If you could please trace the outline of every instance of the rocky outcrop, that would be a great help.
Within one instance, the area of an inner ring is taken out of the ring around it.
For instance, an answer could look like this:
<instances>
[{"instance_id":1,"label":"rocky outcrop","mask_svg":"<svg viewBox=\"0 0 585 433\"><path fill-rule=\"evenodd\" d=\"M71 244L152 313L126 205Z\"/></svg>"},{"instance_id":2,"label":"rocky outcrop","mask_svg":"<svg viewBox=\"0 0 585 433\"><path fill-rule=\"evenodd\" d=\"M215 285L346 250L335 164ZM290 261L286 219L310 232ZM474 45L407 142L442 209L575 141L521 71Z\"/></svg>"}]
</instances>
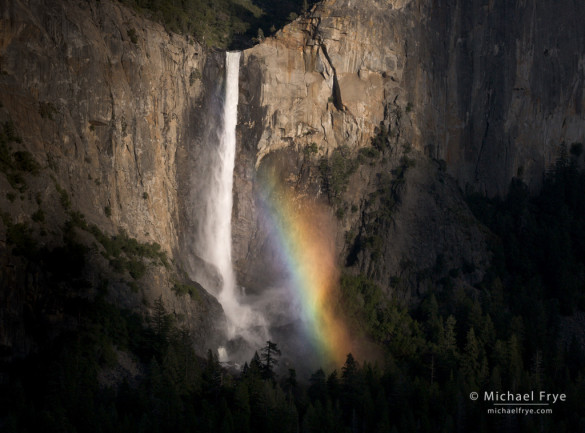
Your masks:
<instances>
[{"instance_id":1,"label":"rocky outcrop","mask_svg":"<svg viewBox=\"0 0 585 433\"><path fill-rule=\"evenodd\" d=\"M254 103L266 109L265 127L258 141L258 160L269 151L295 143L319 142L328 150L342 143L359 146L364 144L383 117L384 107L391 103L409 111L409 126L403 130L406 141L435 158L445 160L449 172L465 187L490 194L505 194L510 179L520 173L528 184L536 188L540 184L543 172L558 155L558 145L583 141L583 46L585 32L576 18L585 12L583 5L564 8L553 2L526 1L494 6L489 2L472 3L454 0L439 3L420 0L379 2L375 1L326 0L314 8L311 14L299 19L259 45L245 52L244 67L262 71L262 83Z\"/></svg>"},{"instance_id":2,"label":"rocky outcrop","mask_svg":"<svg viewBox=\"0 0 585 433\"><path fill-rule=\"evenodd\" d=\"M461 221L474 221L454 181L425 155L425 103L419 106L412 76L414 68L407 45L416 38L411 3L391 6L378 2L325 1L306 16L299 19L259 45L243 53L239 134L242 148L236 173L235 254L242 281L254 284L271 274L274 253L270 247L253 203L240 198L260 189L257 173L268 170L278 172L282 182L299 195L326 202L337 216L338 250L339 260L374 278L390 290L400 278L403 282L401 294L425 290L433 281L422 282L439 259L445 268L438 274L467 265L480 270L476 275L468 275L467 282L478 282L488 262L483 231L474 223L462 225ZM327 191L325 170L339 170L349 186L335 192ZM327 161L341 156L353 170L328 165ZM394 195L392 209L383 209L385 201L371 198L385 194ZM378 216L382 211L393 216L381 224ZM371 147L376 136L379 140L378 148ZM408 167L403 167L405 159L411 161Z\"/></svg>"},{"instance_id":3,"label":"rocky outcrop","mask_svg":"<svg viewBox=\"0 0 585 433\"><path fill-rule=\"evenodd\" d=\"M583 46L585 31L574 17L584 14L583 6L563 8L553 2L526 1L502 4L450 0L438 3L421 0L377 1L325 0L294 22L243 54L239 129L241 148L236 176L235 253L244 281L256 280L249 275L251 262L265 275L267 267L261 263L265 244L250 194L255 188L254 174L264 166L277 167L283 181L298 192L329 203L340 217L338 250L341 257L352 256L352 262L363 271L374 267L366 253L359 257L347 250L372 236L362 236L375 207L366 197L375 191L376 178L387 173L387 182L397 181L393 174L401 167L405 149L412 149L417 168L400 180L400 204L393 209L393 223L384 228L383 270L373 271L384 285L404 271L404 263L413 264L419 276L434 267L433 261L450 270L483 268L487 262L484 236L461 199L463 193L505 194L511 179L518 175L534 191L539 188L545 171L558 156L560 147L584 140ZM388 163L360 169L348 179L351 186L340 202L332 203L322 186L318 164L333 155L336 149L347 148L344 157L354 158L382 132L390 136L388 149L380 156ZM302 152L315 150L312 171ZM481 272L467 280L477 282Z\"/></svg>"},{"instance_id":4,"label":"rocky outcrop","mask_svg":"<svg viewBox=\"0 0 585 433\"><path fill-rule=\"evenodd\" d=\"M190 247L184 236L190 217L184 190L190 181L189 155L197 144L197 129L192 126L201 123L202 112L197 108L204 89L214 87L214 82L203 84L207 53L200 45L186 37L168 33L162 26L147 20L116 2L30 1L16 0L0 4L0 122L12 125L21 142L11 142L9 152L26 152L40 167L35 173L20 173L24 180L20 184L10 180L10 172L0 177L0 207L7 217L0 233L1 246L9 262L2 265L4 300L10 300L2 322L14 324L2 328L1 340L7 348L22 336L24 309L30 301L30 284L13 274L28 272L8 256L13 247L7 243L7 221L26 224L36 245L50 249L62 245L63 223L74 215L83 215L88 226L95 225L108 237L121 231L143 243L158 243L169 259L170 266L152 266L144 276L133 282L110 273L107 261L100 263L100 251L91 261L92 269L88 278L104 272L115 282L109 296L122 306L144 311L143 303L162 297L166 307L191 329L201 353L217 344L211 341L217 335L214 319L222 319L221 305L201 289L199 296L176 296L171 289L177 284L188 284L181 252ZM100 244L86 232L81 235L89 246ZM30 217L40 210L44 213L42 220Z\"/></svg>"},{"instance_id":5,"label":"rocky outcrop","mask_svg":"<svg viewBox=\"0 0 585 433\"><path fill-rule=\"evenodd\" d=\"M395 99L390 97L397 75L400 79L404 65L400 64L393 46L378 43L389 38L388 8L380 7L373 11L363 11L361 6L353 9L338 8L331 2L327 2L317 8L310 17L299 19L256 47L244 52L243 69L250 74L243 76L244 104L260 107L263 111L261 119L255 112L249 122L244 121L243 130L254 129L257 123L262 122L260 133L256 140L257 154L256 167L268 152L287 147L293 143L300 149L314 142L319 144L321 155L343 144L353 147L362 147L369 143L375 129L384 118L385 101ZM262 79L252 78L253 82L248 85L249 77L260 75ZM370 28L379 30L380 34L371 34ZM244 140L255 141L245 136Z\"/></svg>"},{"instance_id":6,"label":"rocky outcrop","mask_svg":"<svg viewBox=\"0 0 585 433\"><path fill-rule=\"evenodd\" d=\"M549 164L557 157L560 145L583 141L583 51L585 31L578 18L585 15L583 4L564 8L551 1L524 0L510 3L412 0L325 0L297 20L242 55L233 219L233 252L239 282L259 292L280 274L258 202L263 173L275 173L285 187L304 199L326 203L335 222L337 255L354 272L363 272L378 280L388 291L410 299L449 274L465 285L478 282L489 261L484 230L477 224L462 199L464 192L504 194L512 176L519 176L536 191ZM22 316L32 284L19 272L26 264L10 255L9 226L26 227L40 246L57 247L63 244L64 221L84 216L87 229L75 228L89 246L97 240L87 228L94 225L109 237L121 230L142 243L158 243L169 259L170 267L156 266L139 279L139 292L133 293L125 279L116 282L110 296L124 306L141 309L140 303L162 297L167 307L185 320L203 346L221 312L219 304L194 284L201 297L176 296L172 288L196 276L208 282L210 293L219 285L218 274L195 254L199 192L205 189L205 155L210 138L207 120L219 116L216 110L221 99L224 54L208 52L189 38L172 34L113 1L11 1L0 4L0 116L10 148L3 152L0 203L3 219L0 242L3 253L3 323L14 323L0 331L6 348L25 334ZM92 252L107 271L108 263L99 244ZM3 163L18 161L17 170Z\"/></svg>"},{"instance_id":7,"label":"rocky outcrop","mask_svg":"<svg viewBox=\"0 0 585 433\"><path fill-rule=\"evenodd\" d=\"M2 77L1 85L4 118L10 117L22 138L24 145L70 194L73 207L85 214L89 220L114 233L119 226L141 241L156 241L169 253L176 249L179 228L177 199L176 160L177 149L190 138L189 130L194 102L201 90L200 72L205 61L201 47L180 36L168 34L161 26L140 18L129 10L109 2L91 2L82 5L74 2L29 2L13 1L3 7L0 41Z\"/></svg>"},{"instance_id":8,"label":"rocky outcrop","mask_svg":"<svg viewBox=\"0 0 585 433\"><path fill-rule=\"evenodd\" d=\"M582 109L585 95L583 91L584 73L583 68L585 32L577 17L585 14L585 5L560 3L549 1L523 1L502 3L451 1L443 5L428 5L420 9L420 19L431 31L423 45L414 50L414 61L420 58L419 73L427 77L425 86L414 84L418 97L414 104L419 107L427 101L439 109L432 115L426 112L424 117L433 123L433 136L426 136L426 144L434 144L438 157L447 160L449 170L463 185L488 194L506 193L511 177L519 175L534 191L541 185L543 173L559 155L559 145L583 141L585 114ZM449 37L432 37L442 33Z\"/></svg>"}]
</instances>

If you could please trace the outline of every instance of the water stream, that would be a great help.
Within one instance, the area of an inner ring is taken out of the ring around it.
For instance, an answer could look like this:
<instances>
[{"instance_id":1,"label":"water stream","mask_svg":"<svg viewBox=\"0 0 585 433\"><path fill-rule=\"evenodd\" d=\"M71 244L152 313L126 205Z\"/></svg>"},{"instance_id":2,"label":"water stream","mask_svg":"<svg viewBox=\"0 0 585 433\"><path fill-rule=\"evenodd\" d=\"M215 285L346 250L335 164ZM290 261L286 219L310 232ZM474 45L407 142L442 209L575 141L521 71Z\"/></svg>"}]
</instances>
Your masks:
<instances>
[{"instance_id":1,"label":"water stream","mask_svg":"<svg viewBox=\"0 0 585 433\"><path fill-rule=\"evenodd\" d=\"M227 320L227 337L231 340L238 338L243 339L251 349L262 347L267 337L266 325L263 316L244 303L242 290L237 285L232 262L232 249L231 224L233 200L233 176L236 152L236 135L240 52L226 52L226 75L221 124L217 130L217 144L212 151L217 152L212 159L215 163L211 168L206 193L205 214L201 223L200 243L203 247L202 258L215 267L221 276L222 283L218 298L224 310ZM224 346L218 349L223 361L229 359L231 354Z\"/></svg>"}]
</instances>

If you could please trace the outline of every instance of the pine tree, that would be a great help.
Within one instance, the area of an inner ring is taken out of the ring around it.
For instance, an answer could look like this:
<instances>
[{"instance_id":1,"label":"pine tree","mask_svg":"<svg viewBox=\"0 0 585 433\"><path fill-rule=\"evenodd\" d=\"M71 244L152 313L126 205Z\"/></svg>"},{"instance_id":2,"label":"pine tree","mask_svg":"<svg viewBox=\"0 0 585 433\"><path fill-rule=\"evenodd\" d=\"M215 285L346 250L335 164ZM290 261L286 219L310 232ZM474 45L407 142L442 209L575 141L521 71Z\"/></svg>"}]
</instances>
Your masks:
<instances>
[{"instance_id":1,"label":"pine tree","mask_svg":"<svg viewBox=\"0 0 585 433\"><path fill-rule=\"evenodd\" d=\"M338 375L337 370L335 370L327 377L327 388L330 399L334 402L338 400L340 391L340 387Z\"/></svg>"},{"instance_id":2,"label":"pine tree","mask_svg":"<svg viewBox=\"0 0 585 433\"><path fill-rule=\"evenodd\" d=\"M154 301L153 311L150 320L151 327L154 334L152 337L152 346L158 361L162 362L167 350L173 323L171 315L167 313L162 300L162 296Z\"/></svg>"},{"instance_id":3,"label":"pine tree","mask_svg":"<svg viewBox=\"0 0 585 433\"><path fill-rule=\"evenodd\" d=\"M153 312L151 319L151 323L154 331L157 335L166 340L168 338L171 328L172 323L171 316L167 313L161 296L154 301Z\"/></svg>"},{"instance_id":4,"label":"pine tree","mask_svg":"<svg viewBox=\"0 0 585 433\"><path fill-rule=\"evenodd\" d=\"M521 346L515 333L510 338L507 345L508 365L508 369L510 380L511 390L515 391L518 387L522 378L523 368L523 364L521 350Z\"/></svg>"},{"instance_id":5,"label":"pine tree","mask_svg":"<svg viewBox=\"0 0 585 433\"><path fill-rule=\"evenodd\" d=\"M325 375L324 370L320 369L311 375L309 380L310 384L308 391L308 395L312 402L321 401L322 403L326 400L327 396L327 388L325 380Z\"/></svg>"},{"instance_id":6,"label":"pine tree","mask_svg":"<svg viewBox=\"0 0 585 433\"><path fill-rule=\"evenodd\" d=\"M360 404L360 397L364 387L362 386L359 365L351 353L347 355L346 361L342 369L342 383L340 400L346 424L349 423L354 431L357 424L357 418L356 409Z\"/></svg>"},{"instance_id":7,"label":"pine tree","mask_svg":"<svg viewBox=\"0 0 585 433\"><path fill-rule=\"evenodd\" d=\"M234 423L235 431L242 433L250 433L250 417L251 413L249 392L247 383L241 382L236 385L233 399Z\"/></svg>"},{"instance_id":8,"label":"pine tree","mask_svg":"<svg viewBox=\"0 0 585 433\"><path fill-rule=\"evenodd\" d=\"M263 367L261 362L260 357L256 351L250 363L247 372L248 376L253 377L260 377L262 374Z\"/></svg>"},{"instance_id":9,"label":"pine tree","mask_svg":"<svg viewBox=\"0 0 585 433\"><path fill-rule=\"evenodd\" d=\"M477 385L477 375L480 369L480 363L479 359L480 353L479 345L472 327L467 334L467 341L461 361L461 370L468 384L473 385Z\"/></svg>"},{"instance_id":10,"label":"pine tree","mask_svg":"<svg viewBox=\"0 0 585 433\"><path fill-rule=\"evenodd\" d=\"M281 355L281 351L278 349L277 344L270 341L266 341L266 346L262 349L261 358L263 362L262 367L262 377L266 380L270 379L274 379L274 368L278 363L276 357Z\"/></svg>"},{"instance_id":11,"label":"pine tree","mask_svg":"<svg viewBox=\"0 0 585 433\"><path fill-rule=\"evenodd\" d=\"M297 388L297 384L296 369L289 369L289 374L284 383L284 389L287 394L287 398L289 402L294 401L295 399Z\"/></svg>"},{"instance_id":12,"label":"pine tree","mask_svg":"<svg viewBox=\"0 0 585 433\"><path fill-rule=\"evenodd\" d=\"M356 374L359 368L359 365L350 352L346 357L346 361L342 369L342 379L346 382L350 381Z\"/></svg>"},{"instance_id":13,"label":"pine tree","mask_svg":"<svg viewBox=\"0 0 585 433\"><path fill-rule=\"evenodd\" d=\"M220 395L222 384L222 369L217 357L211 349L209 349L205 366L202 376L202 387L204 392L212 399L217 399Z\"/></svg>"}]
</instances>

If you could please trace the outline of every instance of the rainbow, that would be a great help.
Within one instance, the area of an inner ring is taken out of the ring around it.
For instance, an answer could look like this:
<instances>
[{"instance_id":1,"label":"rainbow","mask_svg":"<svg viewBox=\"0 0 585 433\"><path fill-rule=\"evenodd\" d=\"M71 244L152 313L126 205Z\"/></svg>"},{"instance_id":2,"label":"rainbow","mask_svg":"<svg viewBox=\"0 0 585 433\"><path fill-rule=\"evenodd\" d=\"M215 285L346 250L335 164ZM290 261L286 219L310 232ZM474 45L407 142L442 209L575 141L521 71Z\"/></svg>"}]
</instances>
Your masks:
<instances>
[{"instance_id":1,"label":"rainbow","mask_svg":"<svg viewBox=\"0 0 585 433\"><path fill-rule=\"evenodd\" d=\"M330 214L325 207L294 195L280 184L273 175L261 181L262 189L260 196L264 213L275 234L273 241L290 276L292 295L301 307L301 319L307 339L317 357L323 365L342 365L352 348L348 330L339 314L338 296L339 290L339 273L336 265L335 250L335 239L331 229L334 223Z\"/></svg>"}]
</instances>

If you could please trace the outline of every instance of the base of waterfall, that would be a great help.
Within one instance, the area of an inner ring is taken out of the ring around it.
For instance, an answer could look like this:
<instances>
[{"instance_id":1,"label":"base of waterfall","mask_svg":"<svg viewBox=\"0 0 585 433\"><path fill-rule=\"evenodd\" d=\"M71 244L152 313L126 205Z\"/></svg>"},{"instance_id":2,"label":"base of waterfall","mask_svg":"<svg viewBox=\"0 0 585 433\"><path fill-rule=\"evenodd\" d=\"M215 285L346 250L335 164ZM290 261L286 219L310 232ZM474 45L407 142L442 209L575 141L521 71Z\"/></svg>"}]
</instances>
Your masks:
<instances>
[{"instance_id":1,"label":"base of waterfall","mask_svg":"<svg viewBox=\"0 0 585 433\"><path fill-rule=\"evenodd\" d=\"M277 343L282 353L278 369L285 371L293 364L299 373L304 372L309 373L311 368L317 365L325 367L319 348L310 339L307 335L307 324L302 318L302 307L290 295L290 288L285 285L265 289L259 294L249 294L244 296L245 290L241 289L238 304L240 308L245 308L250 314L249 318L261 321L262 325L249 322L245 328L232 330L233 334L226 339L217 349L218 360L226 369L240 372L245 362L249 363L254 356L255 352L261 353L268 340Z\"/></svg>"}]
</instances>

